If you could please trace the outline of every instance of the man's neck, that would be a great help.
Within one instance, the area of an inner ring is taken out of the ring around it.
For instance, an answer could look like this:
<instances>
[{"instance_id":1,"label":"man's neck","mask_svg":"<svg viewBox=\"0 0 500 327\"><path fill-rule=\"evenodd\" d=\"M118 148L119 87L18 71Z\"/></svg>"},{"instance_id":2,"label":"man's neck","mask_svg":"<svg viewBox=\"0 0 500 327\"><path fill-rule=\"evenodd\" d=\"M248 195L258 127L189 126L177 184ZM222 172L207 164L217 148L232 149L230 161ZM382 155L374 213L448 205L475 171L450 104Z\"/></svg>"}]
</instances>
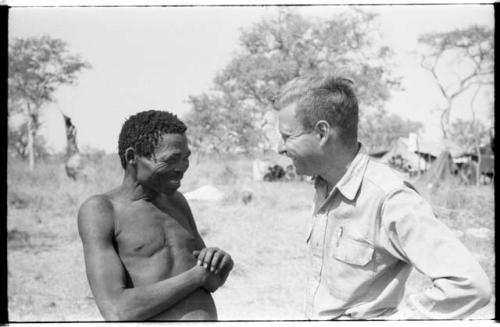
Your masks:
<instances>
[{"instance_id":1,"label":"man's neck","mask_svg":"<svg viewBox=\"0 0 500 327\"><path fill-rule=\"evenodd\" d=\"M124 196L131 201L144 200L150 202L154 201L160 194L157 192L150 189L146 188L138 182L136 178L129 172L125 172L125 173L121 187L121 191Z\"/></svg>"},{"instance_id":2,"label":"man's neck","mask_svg":"<svg viewBox=\"0 0 500 327\"><path fill-rule=\"evenodd\" d=\"M325 171L319 175L324 180L328 183L328 188L329 192L339 181L344 175L357 154L359 149L359 145L357 143L356 145L348 148L344 148L340 150L332 151L329 159L325 160Z\"/></svg>"}]
</instances>

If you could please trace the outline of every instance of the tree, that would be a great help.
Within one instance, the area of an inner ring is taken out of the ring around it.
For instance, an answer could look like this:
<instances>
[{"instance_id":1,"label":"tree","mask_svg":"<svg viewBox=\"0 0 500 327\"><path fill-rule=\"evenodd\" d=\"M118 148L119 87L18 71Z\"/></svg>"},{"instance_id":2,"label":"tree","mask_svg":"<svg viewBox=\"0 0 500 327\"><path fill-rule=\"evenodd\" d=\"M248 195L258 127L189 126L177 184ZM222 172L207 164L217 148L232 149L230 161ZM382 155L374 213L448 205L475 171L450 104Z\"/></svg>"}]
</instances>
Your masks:
<instances>
[{"instance_id":1,"label":"tree","mask_svg":"<svg viewBox=\"0 0 500 327\"><path fill-rule=\"evenodd\" d=\"M258 142L259 133L254 133L254 122L251 121L251 115L243 115L239 116L239 110L232 110L227 104L231 99L224 100L218 97L209 97L206 93L196 97L192 96L188 100L192 107L192 111L188 115L185 121L189 127L188 132L190 136L191 146L201 152L234 152L235 148L246 149L245 144L254 144Z\"/></svg>"},{"instance_id":2,"label":"tree","mask_svg":"<svg viewBox=\"0 0 500 327\"><path fill-rule=\"evenodd\" d=\"M450 135L455 141L463 146L469 152L476 152L476 147L479 147L482 139L484 139L489 136L487 127L479 121L474 119L470 120L464 120L459 118L452 123L450 127Z\"/></svg>"},{"instance_id":3,"label":"tree","mask_svg":"<svg viewBox=\"0 0 500 327\"><path fill-rule=\"evenodd\" d=\"M440 108L441 114L440 122L444 138L448 138L450 115L454 100L460 95L465 93L474 86L493 85L494 48L493 41L493 31L487 27L474 25L467 28L459 29L448 32L429 33L421 36L418 41L424 46L421 56L421 66L430 72L446 103ZM451 67L451 71L445 68Z\"/></svg>"},{"instance_id":4,"label":"tree","mask_svg":"<svg viewBox=\"0 0 500 327\"><path fill-rule=\"evenodd\" d=\"M389 96L389 90L399 85L398 79L391 75L389 61L392 51L380 44L376 26L376 15L358 10L352 10L325 20L308 20L289 9L280 10L276 18L264 19L257 23L247 30L242 30L240 38L240 50L226 67L216 76L211 92L190 97L191 111L183 118L190 127L194 145L199 151L244 149L244 150L273 148L272 134L275 130L275 116L272 112L274 99L281 87L293 78L309 73L323 74L335 73L350 77L356 82L356 90L359 96L361 108L365 110L380 110Z\"/></svg>"},{"instance_id":5,"label":"tree","mask_svg":"<svg viewBox=\"0 0 500 327\"><path fill-rule=\"evenodd\" d=\"M9 114L21 114L26 122L26 138L30 169L33 170L35 165L35 144L38 131L41 125L40 116L41 111L46 104L54 101L54 92L62 85L71 85L75 83L79 72L85 68L90 68L89 64L81 60L79 56L68 53L67 45L64 41L46 36L40 37L16 38L9 46L9 68L8 79L9 97L8 104Z\"/></svg>"},{"instance_id":6,"label":"tree","mask_svg":"<svg viewBox=\"0 0 500 327\"><path fill-rule=\"evenodd\" d=\"M388 114L383 110L361 117L360 126L359 137L364 140L364 144L372 151L385 150L401 137L408 137L409 133L415 133L424 127L422 123L409 120L404 120L399 116L395 114Z\"/></svg>"},{"instance_id":7,"label":"tree","mask_svg":"<svg viewBox=\"0 0 500 327\"><path fill-rule=\"evenodd\" d=\"M8 149L11 154L20 158L24 160L29 158L28 144L27 139L27 123L25 122L17 126L11 126L9 123L8 130ZM34 155L36 159L45 159L48 155L46 140L42 136L38 136L34 141L33 148L34 146Z\"/></svg>"},{"instance_id":8,"label":"tree","mask_svg":"<svg viewBox=\"0 0 500 327\"><path fill-rule=\"evenodd\" d=\"M472 119L467 121L466 120L458 119L451 124L450 135L453 139L461 144L470 152L476 153L477 159L477 164L473 165L475 169L476 185L480 183L482 155L481 150L481 141L488 138L492 141L490 130L476 118L475 110L474 106L475 100L481 86L477 86L470 103L470 107L472 114Z\"/></svg>"}]
</instances>

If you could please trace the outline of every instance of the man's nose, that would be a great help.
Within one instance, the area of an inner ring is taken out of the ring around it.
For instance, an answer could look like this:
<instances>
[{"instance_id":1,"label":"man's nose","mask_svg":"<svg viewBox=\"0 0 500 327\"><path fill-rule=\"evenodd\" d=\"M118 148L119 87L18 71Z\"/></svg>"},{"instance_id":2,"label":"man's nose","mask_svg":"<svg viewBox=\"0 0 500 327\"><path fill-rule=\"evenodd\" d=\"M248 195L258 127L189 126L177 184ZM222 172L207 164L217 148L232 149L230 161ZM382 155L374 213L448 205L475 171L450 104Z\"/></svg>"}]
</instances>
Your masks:
<instances>
[{"instance_id":1,"label":"man's nose","mask_svg":"<svg viewBox=\"0 0 500 327\"><path fill-rule=\"evenodd\" d=\"M189 161L185 161L180 163L174 168L175 170L175 171L184 173L189 167Z\"/></svg>"}]
</instances>

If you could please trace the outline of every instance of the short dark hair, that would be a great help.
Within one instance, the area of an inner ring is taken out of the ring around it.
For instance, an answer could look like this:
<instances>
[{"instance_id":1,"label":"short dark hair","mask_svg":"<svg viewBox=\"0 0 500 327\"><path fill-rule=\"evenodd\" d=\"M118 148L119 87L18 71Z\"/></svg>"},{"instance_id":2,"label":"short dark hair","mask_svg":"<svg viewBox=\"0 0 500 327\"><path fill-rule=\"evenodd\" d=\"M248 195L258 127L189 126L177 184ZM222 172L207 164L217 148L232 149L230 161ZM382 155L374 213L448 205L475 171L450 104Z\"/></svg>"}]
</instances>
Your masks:
<instances>
[{"instance_id":1,"label":"short dark hair","mask_svg":"<svg viewBox=\"0 0 500 327\"><path fill-rule=\"evenodd\" d=\"M124 123L119 136L118 147L118 153L120 157L122 167L125 169L126 165L125 151L130 147L134 148L136 154L148 157L152 156L162 134L184 134L187 128L184 123L177 118L177 116L166 111L150 110L137 113L129 117Z\"/></svg>"},{"instance_id":2,"label":"short dark hair","mask_svg":"<svg viewBox=\"0 0 500 327\"><path fill-rule=\"evenodd\" d=\"M347 142L357 140L358 119L358 102L352 87L354 83L349 79L341 77L328 76L324 77L320 76L307 76L294 79L287 83L282 89L275 107L279 110L293 103L296 103L296 112L297 118L301 120L303 126L306 131L311 131L319 120L324 120L339 129L341 138Z\"/></svg>"}]
</instances>

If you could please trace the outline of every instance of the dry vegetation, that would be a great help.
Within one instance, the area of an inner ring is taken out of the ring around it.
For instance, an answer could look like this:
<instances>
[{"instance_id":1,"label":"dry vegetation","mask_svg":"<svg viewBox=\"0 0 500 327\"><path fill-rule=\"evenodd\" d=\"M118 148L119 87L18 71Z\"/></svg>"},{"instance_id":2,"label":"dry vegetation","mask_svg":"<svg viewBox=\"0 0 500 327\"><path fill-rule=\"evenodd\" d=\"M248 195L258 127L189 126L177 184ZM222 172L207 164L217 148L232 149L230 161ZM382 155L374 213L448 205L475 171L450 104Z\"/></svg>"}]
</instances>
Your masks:
<instances>
[{"instance_id":1,"label":"dry vegetation","mask_svg":"<svg viewBox=\"0 0 500 327\"><path fill-rule=\"evenodd\" d=\"M274 183L254 182L251 178L251 161L243 158L203 158L194 160L181 189L185 192L206 184L213 184L226 194L225 200L217 203L192 201L191 205L200 231L208 246L219 246L232 254L236 265L225 286L214 294L220 318L224 320L287 319L302 319L303 286L305 281L305 227L309 218L312 188L308 183L280 182ZM93 321L101 320L86 279L81 247L76 225L76 216L79 205L90 195L108 190L121 182L122 174L118 159L115 155L93 160L94 172L86 181L74 182L66 177L61 161L41 163L34 172L29 172L26 163L11 160L8 164L8 294L9 320L14 321ZM478 259L494 284L494 192L491 186L471 187L445 186L430 198L439 216L460 238ZM409 283L408 293L421 290L430 284L424 277L414 272ZM489 305L473 316L490 319L494 316L494 299ZM245 191L253 192L253 200L246 205L241 202L240 194ZM483 235L474 230L483 228Z\"/></svg>"}]
</instances>

